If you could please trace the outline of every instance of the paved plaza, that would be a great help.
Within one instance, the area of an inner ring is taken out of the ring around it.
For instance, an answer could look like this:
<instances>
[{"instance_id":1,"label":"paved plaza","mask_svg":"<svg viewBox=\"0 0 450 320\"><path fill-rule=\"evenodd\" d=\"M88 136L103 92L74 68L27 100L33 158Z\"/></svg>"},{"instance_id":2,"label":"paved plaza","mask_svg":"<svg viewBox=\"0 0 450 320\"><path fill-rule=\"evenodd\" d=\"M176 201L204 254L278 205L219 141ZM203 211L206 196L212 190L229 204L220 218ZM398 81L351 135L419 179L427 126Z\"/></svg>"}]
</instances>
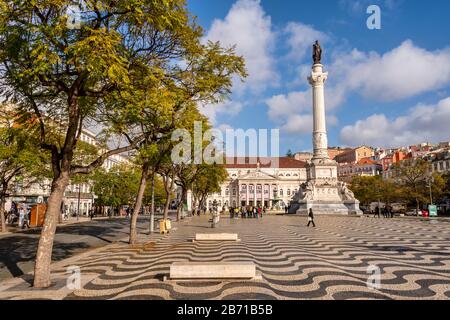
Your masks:
<instances>
[{"instance_id":1,"label":"paved plaza","mask_svg":"<svg viewBox=\"0 0 450 320\"><path fill-rule=\"evenodd\" d=\"M0 284L0 299L12 298L55 299L446 299L450 298L450 220L425 221L405 218L383 219L365 217L321 216L316 219L317 228L306 228L306 217L294 216L267 216L262 219L237 219L222 218L218 228L211 229L207 217L195 217L179 224L174 224L176 230L167 235L140 235L141 244L132 248L125 243L115 243L60 262L53 266L54 287L44 290L30 289L30 276L24 276L21 282L15 279ZM262 275L262 280L252 281L235 281L181 282L163 281L163 277L169 273L169 265L175 261L253 261ZM224 232L238 233L242 242L192 242L195 233L205 233ZM74 291L66 289L67 267L71 265L81 266L82 288ZM377 289L367 287L369 265L379 266L381 273L381 287Z\"/></svg>"}]
</instances>

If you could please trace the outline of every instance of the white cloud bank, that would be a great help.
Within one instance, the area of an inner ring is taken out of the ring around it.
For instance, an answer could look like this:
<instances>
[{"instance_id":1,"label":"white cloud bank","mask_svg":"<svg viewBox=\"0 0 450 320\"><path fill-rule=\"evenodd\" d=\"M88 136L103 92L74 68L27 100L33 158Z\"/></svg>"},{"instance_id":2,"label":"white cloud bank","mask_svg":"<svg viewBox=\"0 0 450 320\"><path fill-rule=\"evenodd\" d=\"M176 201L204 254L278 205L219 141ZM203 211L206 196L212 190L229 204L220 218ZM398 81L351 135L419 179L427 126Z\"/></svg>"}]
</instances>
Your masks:
<instances>
[{"instance_id":1,"label":"white cloud bank","mask_svg":"<svg viewBox=\"0 0 450 320\"><path fill-rule=\"evenodd\" d=\"M352 146L365 144L386 147L395 147L416 144L422 142L435 142L448 141L450 138L450 97L440 101L435 105L419 105L411 109L407 115L401 116L391 120L383 114L374 114L366 119L357 121L354 125L344 127L341 131L340 138L343 143Z\"/></svg>"},{"instance_id":2,"label":"white cloud bank","mask_svg":"<svg viewBox=\"0 0 450 320\"><path fill-rule=\"evenodd\" d=\"M336 87L347 93L354 91L360 92L363 96L380 101L394 101L412 97L430 91L442 89L450 83L450 49L431 51L415 46L411 40L406 40L398 47L382 55L375 52L365 53L355 49L347 54L336 55L337 59L330 65L330 77L337 79Z\"/></svg>"},{"instance_id":3,"label":"white cloud bank","mask_svg":"<svg viewBox=\"0 0 450 320\"><path fill-rule=\"evenodd\" d=\"M210 29L206 36L206 40L216 41L220 41L221 45L227 47L236 45L236 53L245 57L246 63L246 67L249 75L245 82L235 81L235 88L237 92L242 94L247 89L254 93L259 93L271 86L277 85L279 80L279 75L276 70L276 61L272 54L276 38L275 34L272 30L271 17L267 15L262 8L259 0L238 0L232 7L225 18L223 20L219 19L214 20Z\"/></svg>"}]
</instances>

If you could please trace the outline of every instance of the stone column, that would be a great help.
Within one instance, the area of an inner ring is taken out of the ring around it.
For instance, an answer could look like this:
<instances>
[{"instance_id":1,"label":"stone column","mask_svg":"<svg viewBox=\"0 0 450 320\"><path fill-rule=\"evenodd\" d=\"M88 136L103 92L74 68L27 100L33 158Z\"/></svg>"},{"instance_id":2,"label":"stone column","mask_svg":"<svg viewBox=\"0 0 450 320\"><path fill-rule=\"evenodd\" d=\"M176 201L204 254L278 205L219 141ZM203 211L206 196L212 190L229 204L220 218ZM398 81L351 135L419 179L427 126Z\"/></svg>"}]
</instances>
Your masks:
<instances>
[{"instance_id":1,"label":"stone column","mask_svg":"<svg viewBox=\"0 0 450 320\"><path fill-rule=\"evenodd\" d=\"M246 206L249 206L249 184L247 184L246 187Z\"/></svg>"},{"instance_id":2,"label":"stone column","mask_svg":"<svg viewBox=\"0 0 450 320\"><path fill-rule=\"evenodd\" d=\"M241 185L239 181L238 183L237 198L238 198L237 203L237 207L240 207L241 203L240 200L241 202L241 194L240 196L241 189Z\"/></svg>"},{"instance_id":3,"label":"stone column","mask_svg":"<svg viewBox=\"0 0 450 320\"><path fill-rule=\"evenodd\" d=\"M324 90L324 84L328 77L328 73L323 71L323 64L313 64L311 75L308 79L313 89L313 142L314 154L312 160L325 159L329 159L328 152L328 147L326 125Z\"/></svg>"},{"instance_id":4,"label":"stone column","mask_svg":"<svg viewBox=\"0 0 450 320\"><path fill-rule=\"evenodd\" d=\"M265 195L264 190L265 192L265 185L266 184L262 183L261 188L261 209L264 205Z\"/></svg>"},{"instance_id":5,"label":"stone column","mask_svg":"<svg viewBox=\"0 0 450 320\"><path fill-rule=\"evenodd\" d=\"M269 209L272 208L272 196L273 198L272 189L272 185L270 182L269 187L269 198L268 203Z\"/></svg>"},{"instance_id":6,"label":"stone column","mask_svg":"<svg viewBox=\"0 0 450 320\"><path fill-rule=\"evenodd\" d=\"M257 183L254 183L254 206L253 204L254 208L257 204Z\"/></svg>"}]
</instances>

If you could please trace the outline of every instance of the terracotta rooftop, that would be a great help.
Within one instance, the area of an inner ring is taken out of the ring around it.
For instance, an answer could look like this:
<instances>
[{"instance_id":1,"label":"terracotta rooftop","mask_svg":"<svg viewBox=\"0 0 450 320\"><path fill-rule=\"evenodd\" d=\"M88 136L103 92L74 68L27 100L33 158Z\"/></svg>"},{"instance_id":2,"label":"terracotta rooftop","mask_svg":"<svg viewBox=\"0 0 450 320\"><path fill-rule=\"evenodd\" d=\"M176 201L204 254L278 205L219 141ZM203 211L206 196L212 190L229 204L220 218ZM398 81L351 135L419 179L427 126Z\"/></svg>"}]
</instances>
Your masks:
<instances>
[{"instance_id":1,"label":"terracotta rooftop","mask_svg":"<svg viewBox=\"0 0 450 320\"><path fill-rule=\"evenodd\" d=\"M357 164L359 165L372 164L378 164L378 162L369 158L363 158L359 160Z\"/></svg>"},{"instance_id":2,"label":"terracotta rooftop","mask_svg":"<svg viewBox=\"0 0 450 320\"><path fill-rule=\"evenodd\" d=\"M226 158L225 168L233 169L234 168L257 168L257 162L260 161L260 168L290 168L294 169L299 168L306 168L306 162L297 160L293 158L285 157L273 158L261 158L261 162L260 159L255 157L236 157L234 158Z\"/></svg>"}]
</instances>

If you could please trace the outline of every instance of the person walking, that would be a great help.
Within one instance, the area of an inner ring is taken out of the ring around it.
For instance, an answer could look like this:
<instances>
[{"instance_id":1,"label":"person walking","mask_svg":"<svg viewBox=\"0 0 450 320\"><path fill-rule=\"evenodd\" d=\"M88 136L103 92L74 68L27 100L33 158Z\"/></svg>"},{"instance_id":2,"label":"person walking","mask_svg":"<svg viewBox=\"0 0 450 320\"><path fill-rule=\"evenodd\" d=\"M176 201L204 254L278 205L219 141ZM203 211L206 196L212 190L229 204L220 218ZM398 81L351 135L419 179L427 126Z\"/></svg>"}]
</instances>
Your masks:
<instances>
[{"instance_id":1,"label":"person walking","mask_svg":"<svg viewBox=\"0 0 450 320\"><path fill-rule=\"evenodd\" d=\"M289 213L288 212L288 206L285 206L284 209L285 210L285 214Z\"/></svg>"},{"instance_id":2,"label":"person walking","mask_svg":"<svg viewBox=\"0 0 450 320\"><path fill-rule=\"evenodd\" d=\"M392 207L389 205L386 207L387 215L388 218L393 218L394 216Z\"/></svg>"},{"instance_id":3,"label":"person walking","mask_svg":"<svg viewBox=\"0 0 450 320\"><path fill-rule=\"evenodd\" d=\"M308 222L307 227L309 227L312 222L313 227L316 227L314 220L314 215L311 207L309 210L308 218Z\"/></svg>"},{"instance_id":4,"label":"person walking","mask_svg":"<svg viewBox=\"0 0 450 320\"><path fill-rule=\"evenodd\" d=\"M374 218L376 215L379 219L380 217L380 208L378 206L375 208L375 211Z\"/></svg>"}]
</instances>

